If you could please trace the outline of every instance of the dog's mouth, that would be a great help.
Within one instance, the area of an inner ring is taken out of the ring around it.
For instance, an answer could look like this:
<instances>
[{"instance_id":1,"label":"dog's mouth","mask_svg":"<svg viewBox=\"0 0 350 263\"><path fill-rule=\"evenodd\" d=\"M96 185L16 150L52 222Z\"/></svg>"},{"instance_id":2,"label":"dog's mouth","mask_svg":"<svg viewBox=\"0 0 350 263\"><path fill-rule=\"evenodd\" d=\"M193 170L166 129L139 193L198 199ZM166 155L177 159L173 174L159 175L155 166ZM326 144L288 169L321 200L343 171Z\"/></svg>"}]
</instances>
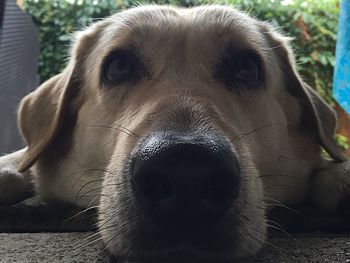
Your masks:
<instances>
[{"instance_id":1,"label":"dog's mouth","mask_svg":"<svg viewBox=\"0 0 350 263\"><path fill-rule=\"evenodd\" d=\"M204 250L200 250L190 245L184 244L176 247L170 247L164 250L158 250L150 251L147 253L141 253L137 255L127 256L118 256L110 254L109 255L110 262L121 263L131 262L134 263L158 262L177 263L181 262L182 263L209 262L207 263L217 262L224 263L233 262L234 258L230 255L225 256L221 253L211 254Z\"/></svg>"},{"instance_id":2,"label":"dog's mouth","mask_svg":"<svg viewBox=\"0 0 350 263\"><path fill-rule=\"evenodd\" d=\"M185 263L204 262L232 262L246 256L246 251L244 256L239 250L240 244L246 241L240 239L242 234L237 231L241 226L237 218L229 216L220 222L213 222L212 225L203 224L193 225L191 230L189 226L182 228L181 225L173 226L161 226L144 222L138 228L135 235L131 241L132 246L126 246L126 250L117 246L111 249L106 248L109 253L111 262L137 262L141 263L150 262L162 262L177 263L181 262ZM255 252L253 247L252 252Z\"/></svg>"},{"instance_id":3,"label":"dog's mouth","mask_svg":"<svg viewBox=\"0 0 350 263\"><path fill-rule=\"evenodd\" d=\"M112 258L114 262L194 262L231 262L235 257L235 250L236 242L226 236L224 232L219 235L208 235L203 229L202 233L193 234L179 234L159 239L153 235L152 238L143 237L140 241L134 243L134 250L130 252L123 254L123 251L113 252Z\"/></svg>"}]
</instances>

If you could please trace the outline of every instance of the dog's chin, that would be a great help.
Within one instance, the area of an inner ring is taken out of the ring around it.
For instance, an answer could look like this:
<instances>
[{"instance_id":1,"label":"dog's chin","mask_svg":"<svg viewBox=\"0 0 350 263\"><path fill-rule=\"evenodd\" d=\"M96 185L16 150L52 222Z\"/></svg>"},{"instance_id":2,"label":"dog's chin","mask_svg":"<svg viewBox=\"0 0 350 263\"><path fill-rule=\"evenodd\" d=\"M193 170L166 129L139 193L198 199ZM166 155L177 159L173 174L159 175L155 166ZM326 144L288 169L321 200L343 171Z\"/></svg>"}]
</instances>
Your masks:
<instances>
[{"instance_id":1,"label":"dog's chin","mask_svg":"<svg viewBox=\"0 0 350 263\"><path fill-rule=\"evenodd\" d=\"M238 233L228 232L221 228L209 226L205 229L189 231L176 229L170 234L164 235L164 228L153 232L152 236L142 230L133 240L132 243L124 247L122 243L115 244L116 247L109 247L109 253L112 262L136 262L140 263L149 262L185 262L235 262L243 257L249 256L259 250L261 246L244 245L248 240L241 240Z\"/></svg>"},{"instance_id":2,"label":"dog's chin","mask_svg":"<svg viewBox=\"0 0 350 263\"><path fill-rule=\"evenodd\" d=\"M225 248L218 249L217 247L213 248L209 246L205 247L188 241L184 241L176 244L162 244L161 248L154 246L153 249L149 248L150 249L141 248L143 245L135 243L133 252L123 253L123 251L113 252L109 252L111 262L136 262L140 263L157 262L167 262L172 263L185 262L183 263L192 262L234 262L237 258L233 251L234 251L232 246L231 249ZM218 245L219 243L215 244Z\"/></svg>"},{"instance_id":3,"label":"dog's chin","mask_svg":"<svg viewBox=\"0 0 350 263\"><path fill-rule=\"evenodd\" d=\"M148 251L144 253L141 252L137 254L125 256L120 255L118 256L109 253L109 261L117 263L121 262L126 263L147 263L151 262L153 263L157 262L168 263L177 263L181 262L185 263L206 262L218 262L222 263L235 262L236 260L233 256L229 255L225 256L217 254L210 254L206 251L199 250L196 248L188 245L184 245L180 247L170 247L166 250L160 251L155 250L153 251Z\"/></svg>"}]
</instances>

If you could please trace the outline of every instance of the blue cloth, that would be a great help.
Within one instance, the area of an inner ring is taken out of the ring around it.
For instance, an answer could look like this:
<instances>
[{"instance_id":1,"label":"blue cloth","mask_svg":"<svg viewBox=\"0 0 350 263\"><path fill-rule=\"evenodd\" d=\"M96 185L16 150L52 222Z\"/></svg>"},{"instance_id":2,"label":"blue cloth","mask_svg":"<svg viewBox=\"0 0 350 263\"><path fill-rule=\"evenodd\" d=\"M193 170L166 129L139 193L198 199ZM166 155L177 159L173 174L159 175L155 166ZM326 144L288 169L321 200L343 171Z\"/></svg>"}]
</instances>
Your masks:
<instances>
[{"instance_id":1,"label":"blue cloth","mask_svg":"<svg viewBox=\"0 0 350 263\"><path fill-rule=\"evenodd\" d=\"M334 96L338 102L347 113L350 114L350 0L342 0L339 19L338 34L336 49L336 62L334 74L333 90Z\"/></svg>"}]
</instances>

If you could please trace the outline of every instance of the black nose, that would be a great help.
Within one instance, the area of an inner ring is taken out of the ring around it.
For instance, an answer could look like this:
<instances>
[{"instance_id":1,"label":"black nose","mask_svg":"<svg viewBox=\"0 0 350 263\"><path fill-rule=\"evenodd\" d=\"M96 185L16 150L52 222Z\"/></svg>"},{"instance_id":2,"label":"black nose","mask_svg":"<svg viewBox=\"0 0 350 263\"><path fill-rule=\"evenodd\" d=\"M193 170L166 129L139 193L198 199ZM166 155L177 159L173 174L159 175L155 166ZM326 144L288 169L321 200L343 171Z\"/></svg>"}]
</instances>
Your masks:
<instances>
[{"instance_id":1,"label":"black nose","mask_svg":"<svg viewBox=\"0 0 350 263\"><path fill-rule=\"evenodd\" d=\"M226 212L237 195L239 188L239 167L237 158L227 141L213 136L201 136L178 134L154 133L144 140L134 158L133 177L133 187L139 204L144 210L146 214L151 215L152 219L165 223L198 224L218 218Z\"/></svg>"}]
</instances>

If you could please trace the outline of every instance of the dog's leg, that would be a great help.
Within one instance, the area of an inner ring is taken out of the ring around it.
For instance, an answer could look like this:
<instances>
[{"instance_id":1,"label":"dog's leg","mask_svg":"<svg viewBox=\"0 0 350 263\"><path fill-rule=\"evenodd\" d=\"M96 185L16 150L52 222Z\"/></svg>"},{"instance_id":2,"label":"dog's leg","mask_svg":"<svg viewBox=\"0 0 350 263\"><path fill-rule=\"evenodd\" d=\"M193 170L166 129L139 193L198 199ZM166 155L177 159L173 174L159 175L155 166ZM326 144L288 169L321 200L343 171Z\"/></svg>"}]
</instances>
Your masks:
<instances>
[{"instance_id":1,"label":"dog's leg","mask_svg":"<svg viewBox=\"0 0 350 263\"><path fill-rule=\"evenodd\" d=\"M30 196L30 195L33 190L33 186L31 173L30 169L22 174L17 171L17 166L23 154L26 149L23 149L7 155L5 155L0 157L0 205L9 205L14 204Z\"/></svg>"},{"instance_id":2,"label":"dog's leg","mask_svg":"<svg viewBox=\"0 0 350 263\"><path fill-rule=\"evenodd\" d=\"M329 211L334 212L337 208L339 202L345 199L350 197L350 161L345 162L337 164L332 164L320 170L314 177L312 181L311 190L311 197L314 203L319 206Z\"/></svg>"}]
</instances>

